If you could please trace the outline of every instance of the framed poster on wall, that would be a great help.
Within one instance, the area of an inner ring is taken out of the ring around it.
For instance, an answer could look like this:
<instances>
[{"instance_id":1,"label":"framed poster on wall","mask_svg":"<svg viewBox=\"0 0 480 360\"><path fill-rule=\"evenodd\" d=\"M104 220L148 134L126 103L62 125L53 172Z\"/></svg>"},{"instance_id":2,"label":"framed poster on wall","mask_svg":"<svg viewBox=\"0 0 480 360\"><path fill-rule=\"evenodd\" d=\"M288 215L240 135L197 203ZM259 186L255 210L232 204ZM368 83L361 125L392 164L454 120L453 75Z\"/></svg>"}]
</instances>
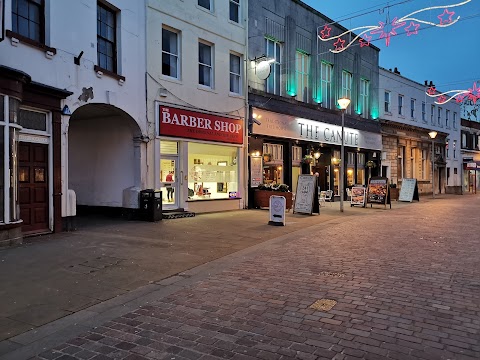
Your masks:
<instances>
[{"instance_id":1,"label":"framed poster on wall","mask_svg":"<svg viewBox=\"0 0 480 360\"><path fill-rule=\"evenodd\" d=\"M258 187L261 184L263 184L263 167L262 158L258 156L258 157L251 156L250 159L250 179L251 187L254 188Z\"/></svg>"}]
</instances>

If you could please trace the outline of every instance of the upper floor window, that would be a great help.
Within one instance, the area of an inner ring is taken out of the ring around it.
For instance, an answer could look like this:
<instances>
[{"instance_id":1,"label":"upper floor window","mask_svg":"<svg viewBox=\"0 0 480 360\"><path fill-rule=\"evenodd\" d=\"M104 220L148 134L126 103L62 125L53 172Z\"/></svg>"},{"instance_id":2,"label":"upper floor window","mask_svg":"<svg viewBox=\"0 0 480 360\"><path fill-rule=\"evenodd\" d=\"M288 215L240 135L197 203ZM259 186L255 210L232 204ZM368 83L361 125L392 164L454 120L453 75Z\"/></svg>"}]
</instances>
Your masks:
<instances>
[{"instance_id":1,"label":"upper floor window","mask_svg":"<svg viewBox=\"0 0 480 360\"><path fill-rule=\"evenodd\" d=\"M97 56L98 66L103 69L116 73L117 71L117 55L116 32L116 12L101 3L97 3Z\"/></svg>"},{"instance_id":2,"label":"upper floor window","mask_svg":"<svg viewBox=\"0 0 480 360\"><path fill-rule=\"evenodd\" d=\"M235 54L230 53L230 92L238 94L240 94L241 90L241 57Z\"/></svg>"},{"instance_id":3,"label":"upper floor window","mask_svg":"<svg viewBox=\"0 0 480 360\"><path fill-rule=\"evenodd\" d=\"M385 90L384 97L384 111L387 113L391 113L391 107L390 92L386 91Z\"/></svg>"},{"instance_id":4,"label":"upper floor window","mask_svg":"<svg viewBox=\"0 0 480 360\"><path fill-rule=\"evenodd\" d=\"M365 79L361 79L360 82L360 107L359 112L364 115L362 116L365 118L369 118L369 81Z\"/></svg>"},{"instance_id":5,"label":"upper floor window","mask_svg":"<svg viewBox=\"0 0 480 360\"><path fill-rule=\"evenodd\" d=\"M449 118L450 116L450 110L446 110L445 122L446 128L450 128Z\"/></svg>"},{"instance_id":6,"label":"upper floor window","mask_svg":"<svg viewBox=\"0 0 480 360\"><path fill-rule=\"evenodd\" d=\"M410 114L411 119L415 119L416 102L416 100L415 99L411 99Z\"/></svg>"},{"instance_id":7,"label":"upper floor window","mask_svg":"<svg viewBox=\"0 0 480 360\"><path fill-rule=\"evenodd\" d=\"M322 101L322 105L327 108L332 108L332 75L333 67L330 63L321 62L321 87Z\"/></svg>"},{"instance_id":8,"label":"upper floor window","mask_svg":"<svg viewBox=\"0 0 480 360\"><path fill-rule=\"evenodd\" d=\"M441 119L442 108L440 107L439 106L437 113L437 124L438 126L442 126Z\"/></svg>"},{"instance_id":9,"label":"upper floor window","mask_svg":"<svg viewBox=\"0 0 480 360\"><path fill-rule=\"evenodd\" d=\"M345 98L352 99L352 91L351 93L352 85L352 75L350 72L346 71L342 71L342 92L341 96ZM350 114L351 114L351 110L352 106L348 106L346 112Z\"/></svg>"},{"instance_id":10,"label":"upper floor window","mask_svg":"<svg viewBox=\"0 0 480 360\"><path fill-rule=\"evenodd\" d=\"M455 111L453 114L453 129L455 129L456 131L457 127L457 114Z\"/></svg>"},{"instance_id":11,"label":"upper floor window","mask_svg":"<svg viewBox=\"0 0 480 360\"><path fill-rule=\"evenodd\" d=\"M199 46L199 84L202 85L213 88L213 49L211 45L201 42L197 45Z\"/></svg>"},{"instance_id":12,"label":"upper floor window","mask_svg":"<svg viewBox=\"0 0 480 360\"><path fill-rule=\"evenodd\" d=\"M44 1L42 0L12 0L12 31L25 37L43 44L45 40Z\"/></svg>"},{"instance_id":13,"label":"upper floor window","mask_svg":"<svg viewBox=\"0 0 480 360\"><path fill-rule=\"evenodd\" d=\"M462 131L461 138L462 141L461 146L464 149L468 148L467 147L467 135L466 133Z\"/></svg>"},{"instance_id":14,"label":"upper floor window","mask_svg":"<svg viewBox=\"0 0 480 360\"><path fill-rule=\"evenodd\" d=\"M238 23L239 23L240 17L240 0L230 0L229 6L230 5L229 11L230 15L230 20L235 22Z\"/></svg>"},{"instance_id":15,"label":"upper floor window","mask_svg":"<svg viewBox=\"0 0 480 360\"><path fill-rule=\"evenodd\" d=\"M267 58L275 60L271 64L271 72L270 76L266 79L266 91L277 95L281 95L281 44L278 42L271 39L265 39L266 54Z\"/></svg>"},{"instance_id":16,"label":"upper floor window","mask_svg":"<svg viewBox=\"0 0 480 360\"><path fill-rule=\"evenodd\" d=\"M428 121L426 119L426 103L424 102L422 102L422 121L424 122Z\"/></svg>"},{"instance_id":17,"label":"upper floor window","mask_svg":"<svg viewBox=\"0 0 480 360\"><path fill-rule=\"evenodd\" d=\"M179 79L179 33L163 28L162 31L162 74L168 76Z\"/></svg>"},{"instance_id":18,"label":"upper floor window","mask_svg":"<svg viewBox=\"0 0 480 360\"><path fill-rule=\"evenodd\" d=\"M297 94L296 99L300 101L307 102L308 100L308 89L309 67L309 57L307 54L297 51L296 54L296 80Z\"/></svg>"},{"instance_id":19,"label":"upper floor window","mask_svg":"<svg viewBox=\"0 0 480 360\"><path fill-rule=\"evenodd\" d=\"M206 9L211 11L213 9L212 2L214 0L198 0L198 5Z\"/></svg>"},{"instance_id":20,"label":"upper floor window","mask_svg":"<svg viewBox=\"0 0 480 360\"><path fill-rule=\"evenodd\" d=\"M434 119L435 106L433 105L431 105L431 124L433 125L435 124Z\"/></svg>"},{"instance_id":21,"label":"upper floor window","mask_svg":"<svg viewBox=\"0 0 480 360\"><path fill-rule=\"evenodd\" d=\"M399 95L398 98L398 114L403 116L404 114L403 106L403 102L404 98L403 95Z\"/></svg>"}]
</instances>

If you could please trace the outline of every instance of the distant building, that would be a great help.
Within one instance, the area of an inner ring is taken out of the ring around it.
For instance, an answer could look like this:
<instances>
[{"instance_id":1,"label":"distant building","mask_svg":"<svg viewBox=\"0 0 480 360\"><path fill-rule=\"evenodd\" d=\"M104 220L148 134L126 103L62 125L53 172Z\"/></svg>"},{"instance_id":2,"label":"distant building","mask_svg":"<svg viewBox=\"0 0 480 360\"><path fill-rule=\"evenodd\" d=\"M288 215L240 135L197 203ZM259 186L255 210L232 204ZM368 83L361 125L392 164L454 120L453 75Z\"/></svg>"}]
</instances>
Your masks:
<instances>
[{"instance_id":1,"label":"distant building","mask_svg":"<svg viewBox=\"0 0 480 360\"><path fill-rule=\"evenodd\" d=\"M337 35L346 30L318 11L298 0L249 0L248 56L249 116L249 148L250 162L249 181L250 197L249 206L256 206L252 201L254 190L261 184L287 184L293 192L297 192L297 179L300 174L318 174L320 190L332 190L337 198L347 195L339 193L340 181L347 187L356 184L366 184L369 176L378 173L378 166L372 169L366 167L368 161L379 165L381 146L380 126L378 120L378 64L379 49L374 46L353 46L338 54L331 53L332 43L323 43L317 39L325 25L329 33ZM341 138L341 113L337 106L337 100L345 96L351 100L345 116L345 158L340 160ZM345 161L345 179L340 179L340 161Z\"/></svg>"},{"instance_id":2,"label":"distant building","mask_svg":"<svg viewBox=\"0 0 480 360\"><path fill-rule=\"evenodd\" d=\"M461 149L463 164L463 177L462 181L464 193L465 192L475 193L480 190L480 99L473 103L471 100L467 100L461 104L462 113L461 122Z\"/></svg>"},{"instance_id":3,"label":"distant building","mask_svg":"<svg viewBox=\"0 0 480 360\"><path fill-rule=\"evenodd\" d=\"M454 193L461 194L461 184L462 162L460 150L460 107L455 101L440 105L434 104L434 99L426 96L427 84L422 84L404 77L396 68L392 71L380 67L379 98L383 99L380 108L380 121L382 125L383 150L382 155L382 174L390 179L401 188L403 178L417 178L420 194L432 194L432 178L435 188L435 193ZM432 140L429 134L432 130L438 133L433 140L434 146L434 159L435 169L432 175Z\"/></svg>"}]
</instances>

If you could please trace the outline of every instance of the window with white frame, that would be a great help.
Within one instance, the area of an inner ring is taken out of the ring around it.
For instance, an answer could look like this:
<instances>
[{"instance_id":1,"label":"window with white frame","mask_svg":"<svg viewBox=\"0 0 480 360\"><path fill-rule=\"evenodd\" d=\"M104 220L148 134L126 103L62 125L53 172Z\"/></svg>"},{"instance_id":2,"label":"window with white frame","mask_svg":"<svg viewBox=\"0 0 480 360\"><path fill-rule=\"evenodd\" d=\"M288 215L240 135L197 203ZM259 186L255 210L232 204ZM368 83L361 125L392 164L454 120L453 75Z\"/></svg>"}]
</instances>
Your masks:
<instances>
[{"instance_id":1,"label":"window with white frame","mask_svg":"<svg viewBox=\"0 0 480 360\"><path fill-rule=\"evenodd\" d=\"M450 126L449 120L450 116L450 110L447 109L446 112L445 118L445 122L446 128L448 128L449 130Z\"/></svg>"},{"instance_id":2,"label":"window with white frame","mask_svg":"<svg viewBox=\"0 0 480 360\"><path fill-rule=\"evenodd\" d=\"M456 140L454 140L453 143L453 158L456 159Z\"/></svg>"},{"instance_id":3,"label":"window with white frame","mask_svg":"<svg viewBox=\"0 0 480 360\"><path fill-rule=\"evenodd\" d=\"M98 1L97 6L97 63L100 68L116 73L117 71L117 38L116 34L117 28L117 11Z\"/></svg>"},{"instance_id":4,"label":"window with white frame","mask_svg":"<svg viewBox=\"0 0 480 360\"><path fill-rule=\"evenodd\" d=\"M270 66L271 66L271 73L266 82L266 92L271 93L278 95L281 95L281 44L274 40L265 38L266 55L268 59L274 59Z\"/></svg>"},{"instance_id":5,"label":"window with white frame","mask_svg":"<svg viewBox=\"0 0 480 360\"><path fill-rule=\"evenodd\" d=\"M214 0L198 0L198 4L199 6L211 11L212 11L213 7L212 2Z\"/></svg>"},{"instance_id":6,"label":"window with white frame","mask_svg":"<svg viewBox=\"0 0 480 360\"><path fill-rule=\"evenodd\" d=\"M441 127L442 125L441 118L442 108L440 107L438 107L437 112L437 125Z\"/></svg>"},{"instance_id":7,"label":"window with white frame","mask_svg":"<svg viewBox=\"0 0 480 360\"><path fill-rule=\"evenodd\" d=\"M364 118L369 118L369 81L365 79L361 79L360 82L360 104L361 108L359 109Z\"/></svg>"},{"instance_id":8,"label":"window with white frame","mask_svg":"<svg viewBox=\"0 0 480 360\"><path fill-rule=\"evenodd\" d=\"M384 97L384 109L385 113L391 113L391 105L390 92L386 91L385 90Z\"/></svg>"},{"instance_id":9,"label":"window with white frame","mask_svg":"<svg viewBox=\"0 0 480 360\"><path fill-rule=\"evenodd\" d=\"M422 102L422 121L424 122L428 121L426 119L426 103L424 102Z\"/></svg>"},{"instance_id":10,"label":"window with white frame","mask_svg":"<svg viewBox=\"0 0 480 360\"><path fill-rule=\"evenodd\" d=\"M18 124L22 126L26 131L27 129L32 130L46 132L47 130L47 114L45 113L32 110L28 109L20 108L19 113Z\"/></svg>"},{"instance_id":11,"label":"window with white frame","mask_svg":"<svg viewBox=\"0 0 480 360\"><path fill-rule=\"evenodd\" d=\"M406 147L404 146L399 146L398 149L398 156L397 171L397 175L398 179L402 179L406 176L404 176L405 172L405 151Z\"/></svg>"},{"instance_id":12,"label":"window with white frame","mask_svg":"<svg viewBox=\"0 0 480 360\"><path fill-rule=\"evenodd\" d=\"M416 99L413 99L412 97L411 102L410 111L410 115L411 119L413 119L414 121L415 117L416 103Z\"/></svg>"},{"instance_id":13,"label":"window with white frame","mask_svg":"<svg viewBox=\"0 0 480 360\"><path fill-rule=\"evenodd\" d=\"M230 0L229 6L230 20L234 22L239 23L240 19L240 0Z\"/></svg>"},{"instance_id":14,"label":"window with white frame","mask_svg":"<svg viewBox=\"0 0 480 360\"><path fill-rule=\"evenodd\" d=\"M213 47L209 44L202 42L198 42L199 50L199 84L208 87L213 88Z\"/></svg>"},{"instance_id":15,"label":"window with white frame","mask_svg":"<svg viewBox=\"0 0 480 360\"><path fill-rule=\"evenodd\" d=\"M321 82L322 102L322 106L331 109L332 107L332 74L333 68L332 64L327 63L322 61L321 66Z\"/></svg>"},{"instance_id":16,"label":"window with white frame","mask_svg":"<svg viewBox=\"0 0 480 360\"><path fill-rule=\"evenodd\" d=\"M431 105L431 124L434 125L435 123L434 119L435 107L434 105Z\"/></svg>"},{"instance_id":17,"label":"window with white frame","mask_svg":"<svg viewBox=\"0 0 480 360\"><path fill-rule=\"evenodd\" d=\"M12 3L12 31L27 38L40 43L45 44L45 4L44 0L14 0ZM0 8L2 2L0 0Z\"/></svg>"},{"instance_id":18,"label":"window with white frame","mask_svg":"<svg viewBox=\"0 0 480 360\"><path fill-rule=\"evenodd\" d=\"M449 142L447 139L445 148L446 150L446 156L447 158L451 157L449 155Z\"/></svg>"},{"instance_id":19,"label":"window with white frame","mask_svg":"<svg viewBox=\"0 0 480 360\"><path fill-rule=\"evenodd\" d=\"M461 147L464 149L468 148L467 147L467 136L465 132L462 132L461 137Z\"/></svg>"},{"instance_id":20,"label":"window with white frame","mask_svg":"<svg viewBox=\"0 0 480 360\"><path fill-rule=\"evenodd\" d=\"M344 70L343 72L342 70L342 93L341 95L343 98L352 99L352 91L351 93L352 85L352 74L349 72ZM352 114L351 113L352 106L348 106L350 107L347 107L346 111L348 114Z\"/></svg>"},{"instance_id":21,"label":"window with white frame","mask_svg":"<svg viewBox=\"0 0 480 360\"><path fill-rule=\"evenodd\" d=\"M241 57L235 54L230 53L230 92L237 94L241 94Z\"/></svg>"},{"instance_id":22,"label":"window with white frame","mask_svg":"<svg viewBox=\"0 0 480 360\"><path fill-rule=\"evenodd\" d=\"M404 115L403 104L404 100L404 96L402 95L398 95L398 115L399 115L403 116Z\"/></svg>"},{"instance_id":23,"label":"window with white frame","mask_svg":"<svg viewBox=\"0 0 480 360\"><path fill-rule=\"evenodd\" d=\"M174 78L179 79L180 75L179 70L179 36L178 32L168 29L162 27L162 74Z\"/></svg>"},{"instance_id":24,"label":"window with white frame","mask_svg":"<svg viewBox=\"0 0 480 360\"><path fill-rule=\"evenodd\" d=\"M453 114L453 129L455 129L456 131L457 127L457 114L455 111Z\"/></svg>"},{"instance_id":25,"label":"window with white frame","mask_svg":"<svg viewBox=\"0 0 480 360\"><path fill-rule=\"evenodd\" d=\"M426 149L422 149L422 179L427 179L427 167L428 169L427 160L428 150Z\"/></svg>"},{"instance_id":26,"label":"window with white frame","mask_svg":"<svg viewBox=\"0 0 480 360\"><path fill-rule=\"evenodd\" d=\"M296 80L297 94L296 99L299 101L308 102L308 90L309 68L309 56L303 52L297 51L296 54Z\"/></svg>"}]
</instances>

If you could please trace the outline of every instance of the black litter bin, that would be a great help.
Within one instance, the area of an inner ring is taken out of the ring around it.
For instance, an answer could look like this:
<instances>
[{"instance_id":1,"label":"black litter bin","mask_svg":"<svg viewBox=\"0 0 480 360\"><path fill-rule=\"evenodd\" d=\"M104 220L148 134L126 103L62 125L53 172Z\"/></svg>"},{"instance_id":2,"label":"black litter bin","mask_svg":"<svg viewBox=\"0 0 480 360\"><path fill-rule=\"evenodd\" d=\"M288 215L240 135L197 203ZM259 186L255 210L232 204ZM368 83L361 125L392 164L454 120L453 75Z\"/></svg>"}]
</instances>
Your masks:
<instances>
[{"instance_id":1,"label":"black litter bin","mask_svg":"<svg viewBox=\"0 0 480 360\"><path fill-rule=\"evenodd\" d=\"M140 191L140 212L141 220L148 221L152 222L162 220L162 192L159 190L148 189Z\"/></svg>"}]
</instances>

